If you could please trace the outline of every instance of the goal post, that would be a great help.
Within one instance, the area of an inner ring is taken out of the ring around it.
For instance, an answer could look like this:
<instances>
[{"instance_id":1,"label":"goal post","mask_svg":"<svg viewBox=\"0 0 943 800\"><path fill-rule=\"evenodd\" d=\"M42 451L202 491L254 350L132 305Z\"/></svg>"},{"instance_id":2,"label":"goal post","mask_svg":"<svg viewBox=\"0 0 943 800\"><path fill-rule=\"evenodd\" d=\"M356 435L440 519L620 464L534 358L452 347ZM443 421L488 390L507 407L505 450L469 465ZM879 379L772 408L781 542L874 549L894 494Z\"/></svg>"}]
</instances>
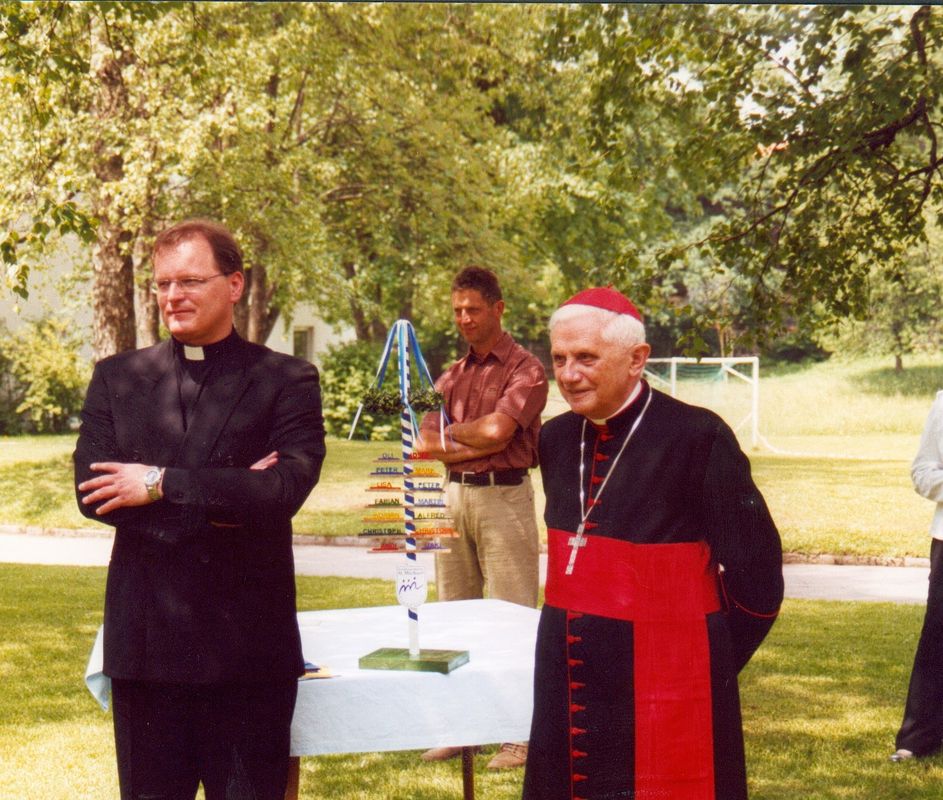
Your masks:
<instances>
[{"instance_id":1,"label":"goal post","mask_svg":"<svg viewBox=\"0 0 943 800\"><path fill-rule=\"evenodd\" d=\"M705 357L700 359L687 357L649 358L645 370L645 375L653 385L675 397L700 405L711 408L724 417L736 433L746 430L748 425L752 449L758 448L760 440L759 425L759 357ZM718 398L690 388L697 383L728 384L732 377L734 385L726 398Z\"/></svg>"}]
</instances>

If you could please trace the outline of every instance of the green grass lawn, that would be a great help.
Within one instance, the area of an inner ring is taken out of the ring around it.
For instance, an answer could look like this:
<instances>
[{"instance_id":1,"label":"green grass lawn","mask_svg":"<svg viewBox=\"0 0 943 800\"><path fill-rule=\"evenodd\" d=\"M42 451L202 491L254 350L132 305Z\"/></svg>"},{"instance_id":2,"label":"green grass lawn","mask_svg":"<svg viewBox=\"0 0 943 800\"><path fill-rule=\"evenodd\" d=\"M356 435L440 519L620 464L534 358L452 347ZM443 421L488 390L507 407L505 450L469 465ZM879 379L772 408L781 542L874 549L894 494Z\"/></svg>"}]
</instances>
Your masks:
<instances>
[{"instance_id":1,"label":"green grass lawn","mask_svg":"<svg viewBox=\"0 0 943 800\"><path fill-rule=\"evenodd\" d=\"M922 615L921 607L886 604L786 601L781 619L740 680L752 800L927 800L939 798L943 771L943 757L897 766L886 761L901 714L909 670ZM84 667L100 619L105 569L0 565L0 800L111 800L118 796L110 715L102 712L83 686ZM310 800L441 800L462 795L459 764L425 764L413 752L308 757L302 760L301 796ZM326 578L298 578L299 609L376 605L389 603L389 582ZM507 800L520 795L521 771L491 773L484 769L488 754L479 755L476 785L479 800Z\"/></svg>"},{"instance_id":2,"label":"green grass lawn","mask_svg":"<svg viewBox=\"0 0 943 800\"><path fill-rule=\"evenodd\" d=\"M748 445L749 427L739 430L759 484L780 527L786 551L809 554L832 553L879 557L926 556L927 530L934 506L913 492L908 469L936 388L943 387L943 367L938 360L914 360L900 376L894 373L886 360L860 359L770 370L761 376L760 428L765 444L755 450ZM43 437L0 437L0 523L72 528L99 526L78 514L72 494L70 457L75 435ZM396 452L397 444L330 439L321 481L295 519L296 532L328 535L355 535L360 530L372 459L385 452ZM733 382L699 381L681 385L681 398L715 408L735 427L748 409L749 389ZM558 413L564 407L555 391L549 408ZM545 503L536 477L538 511Z\"/></svg>"},{"instance_id":3,"label":"green grass lawn","mask_svg":"<svg viewBox=\"0 0 943 800\"><path fill-rule=\"evenodd\" d=\"M741 684L752 800L794 798L806 800L897 800L938 797L943 773L943 756L905 765L892 765L886 760L893 748L893 738L900 723L908 678L923 613L922 607L885 604L797 601L786 601L781 617L767 641L743 673Z\"/></svg>"},{"instance_id":4,"label":"green grass lawn","mask_svg":"<svg viewBox=\"0 0 943 800\"><path fill-rule=\"evenodd\" d=\"M789 552L812 554L825 553L891 557L926 556L929 551L928 529L934 506L913 491L909 473L909 462L834 460L754 455L752 459L755 480L763 493L783 537L784 549Z\"/></svg>"}]
</instances>

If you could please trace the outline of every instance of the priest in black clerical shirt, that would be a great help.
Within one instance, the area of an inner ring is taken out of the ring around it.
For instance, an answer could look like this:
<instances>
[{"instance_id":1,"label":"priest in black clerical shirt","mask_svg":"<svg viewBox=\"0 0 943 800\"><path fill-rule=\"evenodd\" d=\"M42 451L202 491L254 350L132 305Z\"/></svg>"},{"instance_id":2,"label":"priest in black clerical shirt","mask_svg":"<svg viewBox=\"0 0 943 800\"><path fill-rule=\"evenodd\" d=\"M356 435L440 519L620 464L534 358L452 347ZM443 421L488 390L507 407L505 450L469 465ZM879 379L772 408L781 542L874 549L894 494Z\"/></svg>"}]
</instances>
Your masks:
<instances>
[{"instance_id":1,"label":"priest in black clerical shirt","mask_svg":"<svg viewBox=\"0 0 943 800\"><path fill-rule=\"evenodd\" d=\"M104 673L111 678L117 760L122 798L193 798L202 782L207 800L242 798L282 800L287 784L290 724L303 663L296 617L291 520L317 481L325 452L318 374L313 365L242 340L233 330L233 309L244 289L242 255L229 230L209 220L188 220L163 231L155 241L153 289L171 339L153 347L121 353L97 363L87 394L74 458L78 502L83 514L116 527L106 589L104 623Z\"/></svg>"},{"instance_id":2,"label":"priest in black clerical shirt","mask_svg":"<svg viewBox=\"0 0 943 800\"><path fill-rule=\"evenodd\" d=\"M548 532L547 584L537 637L532 730L524 784L524 800L635 798L639 800L746 800L747 790L737 677L774 622L783 594L780 539L732 431L718 416L655 391L641 378L649 350L639 312L627 298L610 287L581 291L555 312L550 321L551 355L558 387L572 410L543 425L539 447Z\"/></svg>"}]
</instances>

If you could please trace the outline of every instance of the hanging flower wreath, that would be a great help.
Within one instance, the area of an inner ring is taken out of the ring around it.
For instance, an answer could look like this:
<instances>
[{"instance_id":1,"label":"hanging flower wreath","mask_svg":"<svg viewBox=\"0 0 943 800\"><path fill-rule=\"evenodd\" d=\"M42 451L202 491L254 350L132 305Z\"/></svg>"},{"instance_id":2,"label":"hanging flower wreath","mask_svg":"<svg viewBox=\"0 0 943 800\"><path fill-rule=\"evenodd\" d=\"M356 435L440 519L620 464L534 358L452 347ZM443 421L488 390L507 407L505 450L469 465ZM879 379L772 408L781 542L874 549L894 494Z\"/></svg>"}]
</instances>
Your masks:
<instances>
[{"instance_id":1,"label":"hanging flower wreath","mask_svg":"<svg viewBox=\"0 0 943 800\"><path fill-rule=\"evenodd\" d=\"M362 399L363 410L370 413L390 416L400 414L404 407L400 393L396 390L379 388L375 386L367 390ZM409 404L414 411L421 412L435 411L439 409L444 399L441 393L435 391L434 388L429 387L409 391Z\"/></svg>"}]
</instances>

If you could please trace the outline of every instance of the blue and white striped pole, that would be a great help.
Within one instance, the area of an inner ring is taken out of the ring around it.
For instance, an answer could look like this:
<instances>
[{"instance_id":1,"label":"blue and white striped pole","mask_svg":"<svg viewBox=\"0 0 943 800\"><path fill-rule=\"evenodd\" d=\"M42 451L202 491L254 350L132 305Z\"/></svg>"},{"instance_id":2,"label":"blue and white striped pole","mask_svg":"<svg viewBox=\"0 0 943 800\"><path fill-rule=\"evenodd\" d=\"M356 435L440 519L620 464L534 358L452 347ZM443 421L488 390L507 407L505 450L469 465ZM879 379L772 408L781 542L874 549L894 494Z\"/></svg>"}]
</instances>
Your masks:
<instances>
[{"instance_id":1,"label":"blue and white striped pole","mask_svg":"<svg viewBox=\"0 0 943 800\"><path fill-rule=\"evenodd\" d=\"M409 403L410 381L410 362L409 353L410 347L409 323L403 319L396 322L400 392L402 401L401 422L401 434L403 467L405 543L407 563L414 575L420 576L421 568L418 562L415 533L414 486L412 477L413 469L412 461L414 432L412 415ZM407 607L409 631L409 651L411 658L420 656L418 621L418 605Z\"/></svg>"}]
</instances>

